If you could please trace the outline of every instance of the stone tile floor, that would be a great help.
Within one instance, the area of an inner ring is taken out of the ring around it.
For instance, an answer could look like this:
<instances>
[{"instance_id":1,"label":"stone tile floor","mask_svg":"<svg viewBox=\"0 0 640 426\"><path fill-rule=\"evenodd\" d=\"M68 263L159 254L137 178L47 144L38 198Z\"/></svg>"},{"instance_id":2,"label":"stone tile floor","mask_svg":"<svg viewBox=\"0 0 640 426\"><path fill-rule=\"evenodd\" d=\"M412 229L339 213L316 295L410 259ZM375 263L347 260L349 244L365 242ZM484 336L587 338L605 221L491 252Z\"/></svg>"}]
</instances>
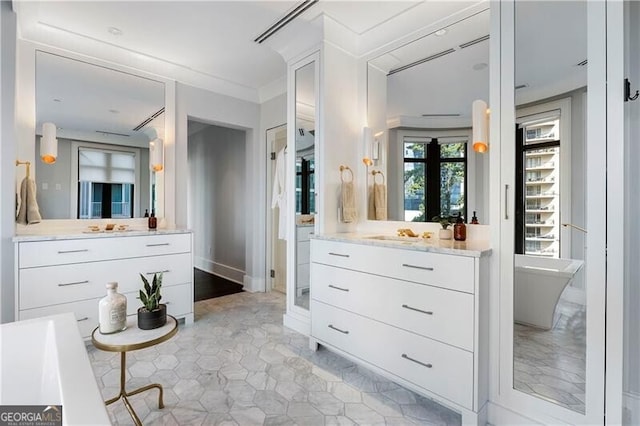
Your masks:
<instances>
[{"instance_id":1,"label":"stone tile floor","mask_svg":"<svg viewBox=\"0 0 640 426\"><path fill-rule=\"evenodd\" d=\"M420 396L345 359L322 348L317 352L309 351L307 338L282 326L284 294L274 293L240 293L195 303L195 323L187 327L181 324L177 336L158 346L128 353L127 388L131 389L154 382L163 384L165 409L158 409L158 393L155 389L129 398L144 425L445 425L462 423L460 415L426 398ZM89 343L87 348L98 384L105 399L118 395L120 354L97 350ZM122 402L118 401L107 407L113 424L122 425L133 423Z\"/></svg>"},{"instance_id":2,"label":"stone tile floor","mask_svg":"<svg viewBox=\"0 0 640 426\"><path fill-rule=\"evenodd\" d=\"M519 390L581 413L585 412L586 337L586 312L584 306L568 302L561 298L556 309L559 317L554 327L549 331L514 323L514 387Z\"/></svg>"}]
</instances>

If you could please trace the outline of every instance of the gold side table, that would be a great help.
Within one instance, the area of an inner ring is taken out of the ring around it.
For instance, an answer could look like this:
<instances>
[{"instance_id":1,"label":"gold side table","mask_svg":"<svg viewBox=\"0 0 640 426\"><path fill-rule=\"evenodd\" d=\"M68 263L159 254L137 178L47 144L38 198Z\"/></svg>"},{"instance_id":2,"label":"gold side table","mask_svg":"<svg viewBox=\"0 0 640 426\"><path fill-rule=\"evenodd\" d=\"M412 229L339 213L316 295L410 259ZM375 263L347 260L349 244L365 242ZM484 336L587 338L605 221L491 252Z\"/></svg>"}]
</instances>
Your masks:
<instances>
[{"instance_id":1,"label":"gold side table","mask_svg":"<svg viewBox=\"0 0 640 426\"><path fill-rule=\"evenodd\" d=\"M137 315L132 315L127 320L127 328L123 331L111 334L100 334L98 326L92 333L92 342L95 347L101 350L113 352L120 352L121 356L121 366L120 389L119 395L106 401L105 404L109 405L122 398L125 406L133 419L136 425L141 426L142 424L129 401L127 397L155 388L159 388L159 400L158 404L160 409L164 408L163 399L163 387L159 384L152 384L130 391L126 391L125 387L126 363L126 353L130 351L142 349L150 347L166 341L172 337L177 333L177 321L173 316L167 315L167 323L162 327L152 330L142 330L137 327Z\"/></svg>"}]
</instances>

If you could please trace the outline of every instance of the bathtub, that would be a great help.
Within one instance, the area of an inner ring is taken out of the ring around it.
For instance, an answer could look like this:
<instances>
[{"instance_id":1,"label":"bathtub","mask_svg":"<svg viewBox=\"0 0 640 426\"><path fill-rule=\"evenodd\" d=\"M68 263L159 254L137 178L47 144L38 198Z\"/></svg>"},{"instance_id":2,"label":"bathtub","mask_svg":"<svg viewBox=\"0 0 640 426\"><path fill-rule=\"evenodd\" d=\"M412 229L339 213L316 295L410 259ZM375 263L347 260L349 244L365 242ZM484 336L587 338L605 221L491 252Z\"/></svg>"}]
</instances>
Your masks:
<instances>
[{"instance_id":1,"label":"bathtub","mask_svg":"<svg viewBox=\"0 0 640 426\"><path fill-rule=\"evenodd\" d=\"M0 325L0 405L62 405L63 424L79 425L96 424L111 424L92 370L84 343L81 338L74 315L68 313Z\"/></svg>"},{"instance_id":2,"label":"bathtub","mask_svg":"<svg viewBox=\"0 0 640 426\"><path fill-rule=\"evenodd\" d=\"M515 273L514 278L515 283L514 306L514 322L549 330L553 327L556 305L563 291L583 265L583 260L567 259L559 259L521 255L516 254L514 262Z\"/></svg>"}]
</instances>

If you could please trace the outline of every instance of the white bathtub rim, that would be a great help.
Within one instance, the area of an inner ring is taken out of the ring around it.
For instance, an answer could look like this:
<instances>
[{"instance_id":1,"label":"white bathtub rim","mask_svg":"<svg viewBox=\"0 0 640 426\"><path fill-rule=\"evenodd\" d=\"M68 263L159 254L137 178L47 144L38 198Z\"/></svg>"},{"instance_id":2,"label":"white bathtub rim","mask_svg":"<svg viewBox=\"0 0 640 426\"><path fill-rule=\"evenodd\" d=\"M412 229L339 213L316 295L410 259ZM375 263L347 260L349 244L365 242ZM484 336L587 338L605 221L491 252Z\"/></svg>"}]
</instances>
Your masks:
<instances>
[{"instance_id":1,"label":"white bathtub rim","mask_svg":"<svg viewBox=\"0 0 640 426\"><path fill-rule=\"evenodd\" d=\"M521 255L517 254L515 256L514 271L525 274L545 275L572 279L575 275L584 265L584 261L579 259L559 258L538 258L534 256ZM548 267L523 264L522 261L530 258L543 259L549 262ZM568 264L561 269L553 266L554 262L559 263Z\"/></svg>"}]
</instances>

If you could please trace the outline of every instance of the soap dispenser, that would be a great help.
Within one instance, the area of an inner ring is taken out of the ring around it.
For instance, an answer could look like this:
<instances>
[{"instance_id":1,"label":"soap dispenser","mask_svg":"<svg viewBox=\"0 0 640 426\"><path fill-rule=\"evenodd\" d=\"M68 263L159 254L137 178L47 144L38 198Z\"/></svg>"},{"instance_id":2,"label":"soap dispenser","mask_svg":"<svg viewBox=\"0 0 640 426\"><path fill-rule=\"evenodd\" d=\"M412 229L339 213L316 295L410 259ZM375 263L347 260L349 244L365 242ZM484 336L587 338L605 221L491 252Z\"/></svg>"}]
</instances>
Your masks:
<instances>
[{"instance_id":1,"label":"soap dispenser","mask_svg":"<svg viewBox=\"0 0 640 426\"><path fill-rule=\"evenodd\" d=\"M476 211L473 211L473 215L471 220L471 224L479 224L479 223L478 219L476 215Z\"/></svg>"},{"instance_id":2,"label":"soap dispenser","mask_svg":"<svg viewBox=\"0 0 640 426\"><path fill-rule=\"evenodd\" d=\"M463 219L460 212L459 213L453 228L454 239L457 241L465 241L466 239L466 226L463 221Z\"/></svg>"},{"instance_id":3,"label":"soap dispenser","mask_svg":"<svg viewBox=\"0 0 640 426\"><path fill-rule=\"evenodd\" d=\"M155 210L152 209L151 215L149 216L148 221L148 227L150 230L154 230L157 229L157 219L155 216Z\"/></svg>"}]
</instances>

